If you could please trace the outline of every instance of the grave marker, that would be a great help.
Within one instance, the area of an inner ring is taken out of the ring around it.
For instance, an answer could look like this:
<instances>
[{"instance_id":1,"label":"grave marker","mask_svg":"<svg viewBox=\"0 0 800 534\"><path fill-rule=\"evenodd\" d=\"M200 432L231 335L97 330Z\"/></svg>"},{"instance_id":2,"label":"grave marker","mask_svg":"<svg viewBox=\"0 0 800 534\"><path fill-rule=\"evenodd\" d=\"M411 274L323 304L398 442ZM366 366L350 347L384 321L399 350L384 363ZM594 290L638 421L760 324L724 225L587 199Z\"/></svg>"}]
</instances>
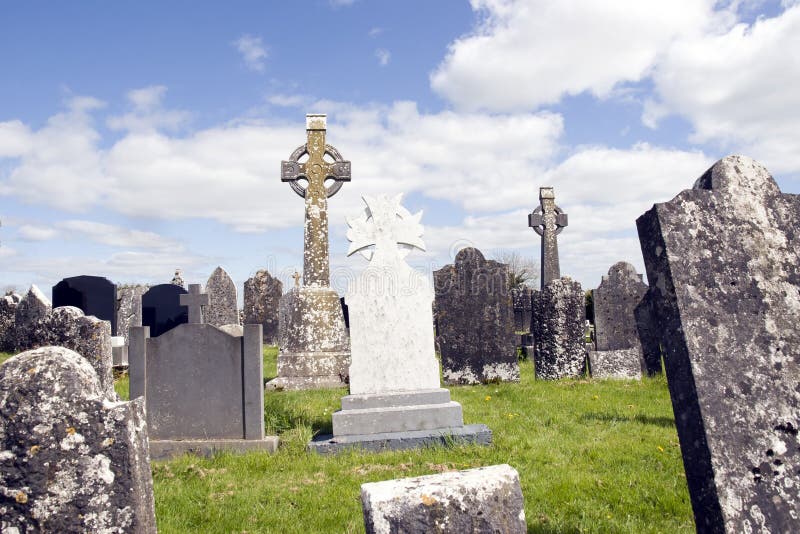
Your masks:
<instances>
[{"instance_id":1,"label":"grave marker","mask_svg":"<svg viewBox=\"0 0 800 534\"><path fill-rule=\"evenodd\" d=\"M52 288L52 307L71 306L81 309L85 315L91 315L111 323L111 335L117 335L117 316L116 312L117 296L117 286L105 277L83 275L63 279Z\"/></svg>"},{"instance_id":2,"label":"grave marker","mask_svg":"<svg viewBox=\"0 0 800 534\"><path fill-rule=\"evenodd\" d=\"M150 327L150 336L157 337L177 326L188 322L188 312L180 302L180 297L187 294L186 290L176 284L160 284L152 287L142 295L142 326Z\"/></svg>"}]
</instances>

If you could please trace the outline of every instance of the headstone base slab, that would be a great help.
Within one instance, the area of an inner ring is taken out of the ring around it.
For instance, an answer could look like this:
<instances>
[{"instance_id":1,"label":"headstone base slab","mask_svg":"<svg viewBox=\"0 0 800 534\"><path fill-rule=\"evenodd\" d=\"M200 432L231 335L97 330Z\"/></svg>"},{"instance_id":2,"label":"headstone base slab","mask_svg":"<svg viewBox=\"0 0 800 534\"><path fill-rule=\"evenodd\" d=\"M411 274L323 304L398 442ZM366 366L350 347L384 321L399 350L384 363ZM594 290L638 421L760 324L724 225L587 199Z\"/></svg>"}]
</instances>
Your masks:
<instances>
[{"instance_id":1,"label":"headstone base slab","mask_svg":"<svg viewBox=\"0 0 800 534\"><path fill-rule=\"evenodd\" d=\"M338 436L326 435L318 436L308 444L307 450L323 454L335 454L352 449L361 449L371 452L414 449L438 445L461 444L474 444L486 446L490 445L492 441L492 432L485 424L474 424L456 427L431 430L423 430L374 434Z\"/></svg>"},{"instance_id":2,"label":"headstone base slab","mask_svg":"<svg viewBox=\"0 0 800 534\"><path fill-rule=\"evenodd\" d=\"M265 389L277 391L286 390L333 389L347 387L347 382L344 381L340 375L321 375L317 376L296 376L284 377L280 376L271 380L265 384Z\"/></svg>"},{"instance_id":3,"label":"headstone base slab","mask_svg":"<svg viewBox=\"0 0 800 534\"><path fill-rule=\"evenodd\" d=\"M187 453L207 457L213 456L216 452L225 451L239 453L246 453L256 451L264 451L270 453L276 452L279 444L279 438L275 436L267 436L261 440L150 440L149 444L150 456L152 460L164 460L174 458Z\"/></svg>"},{"instance_id":4,"label":"headstone base slab","mask_svg":"<svg viewBox=\"0 0 800 534\"><path fill-rule=\"evenodd\" d=\"M486 364L476 372L468 364L457 369L443 369L443 382L448 385L471 385L494 382L520 382L520 372L518 362L513 363L499 362Z\"/></svg>"},{"instance_id":5,"label":"headstone base slab","mask_svg":"<svg viewBox=\"0 0 800 534\"><path fill-rule=\"evenodd\" d=\"M280 351L277 360L277 372L279 377L290 377L322 376L331 375L345 378L349 375L350 351L322 351L296 352Z\"/></svg>"},{"instance_id":6,"label":"headstone base slab","mask_svg":"<svg viewBox=\"0 0 800 534\"><path fill-rule=\"evenodd\" d=\"M642 376L642 355L640 350L635 348L625 349L603 351L588 351L590 373L593 378L633 379L641 380Z\"/></svg>"},{"instance_id":7,"label":"headstone base slab","mask_svg":"<svg viewBox=\"0 0 800 534\"><path fill-rule=\"evenodd\" d=\"M459 403L451 401L446 403L396 407L383 407L358 410L343 410L335 412L332 417L333 423L334 436L350 435L371 434L417 430L429 430L454 427L463 425L462 407Z\"/></svg>"}]
</instances>

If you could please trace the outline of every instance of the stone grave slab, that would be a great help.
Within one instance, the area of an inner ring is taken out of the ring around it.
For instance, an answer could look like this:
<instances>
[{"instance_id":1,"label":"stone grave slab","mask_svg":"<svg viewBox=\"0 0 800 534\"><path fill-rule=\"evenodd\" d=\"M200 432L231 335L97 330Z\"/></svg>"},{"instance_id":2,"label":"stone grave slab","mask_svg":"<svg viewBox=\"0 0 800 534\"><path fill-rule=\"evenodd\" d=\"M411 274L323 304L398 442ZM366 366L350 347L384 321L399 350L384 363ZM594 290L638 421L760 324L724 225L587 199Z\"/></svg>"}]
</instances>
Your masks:
<instances>
[{"instance_id":1,"label":"stone grave slab","mask_svg":"<svg viewBox=\"0 0 800 534\"><path fill-rule=\"evenodd\" d=\"M671 201L655 205L636 221L648 277L655 297L666 370L697 532L796 532L800 523L800 436L800 328L800 196L782 193L766 168L747 156L729 156L717 162L696 181L692 189L682 191Z\"/></svg>"},{"instance_id":2,"label":"stone grave slab","mask_svg":"<svg viewBox=\"0 0 800 534\"><path fill-rule=\"evenodd\" d=\"M109 321L111 326L111 335L117 335L117 315L116 311L117 299L117 286L105 277L83 275L61 279L52 289L52 307L72 306L81 309L86 316L90 315L102 320Z\"/></svg>"},{"instance_id":3,"label":"stone grave slab","mask_svg":"<svg viewBox=\"0 0 800 534\"><path fill-rule=\"evenodd\" d=\"M150 286L139 284L117 284L117 335L124 337L127 344L128 331L131 326L142 326L142 295L149 290Z\"/></svg>"},{"instance_id":4,"label":"stone grave slab","mask_svg":"<svg viewBox=\"0 0 800 534\"><path fill-rule=\"evenodd\" d=\"M523 287L512 289L511 293L512 297L514 312L514 329L516 333L531 331L531 314L532 310L531 306L532 288L524 286Z\"/></svg>"},{"instance_id":5,"label":"stone grave slab","mask_svg":"<svg viewBox=\"0 0 800 534\"><path fill-rule=\"evenodd\" d=\"M228 324L239 325L239 317L237 301L237 292L235 283L227 272L221 267L217 267L209 278L206 284L206 292L209 297L209 302L204 311L205 323L220 327Z\"/></svg>"},{"instance_id":6,"label":"stone grave slab","mask_svg":"<svg viewBox=\"0 0 800 534\"><path fill-rule=\"evenodd\" d=\"M278 313L280 300L283 294L283 283L278 279L274 277L266 270L262 269L257 271L254 276L244 282L244 295L243 312L245 324L261 324L264 332L264 343L271 345L278 344L279 334L279 322Z\"/></svg>"},{"instance_id":7,"label":"stone grave slab","mask_svg":"<svg viewBox=\"0 0 800 534\"><path fill-rule=\"evenodd\" d=\"M0 297L0 352L13 352L15 349L15 343L14 332L16 309L22 298L20 295L11 293Z\"/></svg>"},{"instance_id":8,"label":"stone grave slab","mask_svg":"<svg viewBox=\"0 0 800 534\"><path fill-rule=\"evenodd\" d=\"M0 516L3 532L117 532L156 533L156 526L153 491L143 401L110 402L93 368L81 355L62 347L45 347L18 354L0 367Z\"/></svg>"},{"instance_id":9,"label":"stone grave slab","mask_svg":"<svg viewBox=\"0 0 800 534\"><path fill-rule=\"evenodd\" d=\"M142 295L142 325L150 328L151 337L157 337L181 324L187 323L189 319L187 310L180 303L180 296L187 294L187 290L177 284L160 284L152 287Z\"/></svg>"},{"instance_id":10,"label":"stone grave slab","mask_svg":"<svg viewBox=\"0 0 800 534\"><path fill-rule=\"evenodd\" d=\"M532 326L533 324L535 374L537 379L556 379L582 376L585 369L586 353L584 339L585 304L583 291L579 283L568 277L564 277L548 282L542 290L534 292L532 301L533 311Z\"/></svg>"},{"instance_id":11,"label":"stone grave slab","mask_svg":"<svg viewBox=\"0 0 800 534\"><path fill-rule=\"evenodd\" d=\"M487 261L479 250L469 247L457 252L455 263L433 272L437 315L436 327L441 354L443 380L447 384L474 384L495 381L520 381L519 368L514 330L514 312L509 286L508 266L495 261Z\"/></svg>"}]
</instances>

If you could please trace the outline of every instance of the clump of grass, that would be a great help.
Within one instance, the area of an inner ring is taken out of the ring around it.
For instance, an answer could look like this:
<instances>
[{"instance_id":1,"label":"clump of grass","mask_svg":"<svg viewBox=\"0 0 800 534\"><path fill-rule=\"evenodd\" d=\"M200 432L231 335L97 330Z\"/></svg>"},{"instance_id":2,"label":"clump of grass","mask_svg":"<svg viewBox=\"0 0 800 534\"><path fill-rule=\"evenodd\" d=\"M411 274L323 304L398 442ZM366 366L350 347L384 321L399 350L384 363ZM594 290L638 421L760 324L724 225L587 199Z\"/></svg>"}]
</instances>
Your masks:
<instances>
[{"instance_id":1,"label":"clump of grass","mask_svg":"<svg viewBox=\"0 0 800 534\"><path fill-rule=\"evenodd\" d=\"M0 365L13 356L14 356L14 354L5 352L0 352Z\"/></svg>"}]
</instances>

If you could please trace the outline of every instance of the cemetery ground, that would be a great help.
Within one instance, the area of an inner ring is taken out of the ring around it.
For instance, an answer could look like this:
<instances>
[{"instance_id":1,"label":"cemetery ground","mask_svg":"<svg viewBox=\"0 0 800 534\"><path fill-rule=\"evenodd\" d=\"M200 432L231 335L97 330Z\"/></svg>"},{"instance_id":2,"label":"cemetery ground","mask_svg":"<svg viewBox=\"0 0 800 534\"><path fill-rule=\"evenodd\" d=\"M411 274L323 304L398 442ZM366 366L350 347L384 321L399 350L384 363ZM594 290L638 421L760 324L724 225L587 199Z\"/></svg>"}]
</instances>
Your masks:
<instances>
[{"instance_id":1,"label":"cemetery ground","mask_svg":"<svg viewBox=\"0 0 800 534\"><path fill-rule=\"evenodd\" d=\"M210 459L187 456L168 462L153 462L157 522L160 532L363 532L360 490L363 483L506 463L519 470L529 533L596 532L694 532L694 525L668 390L664 376L636 381L592 380L535 381L531 361L521 361L521 382L449 387L453 398L463 405L465 423L482 422L494 430L491 447L460 446L375 454L353 452L330 457L309 453L304 449L314 433L331 433L331 413L339 408L344 389L265 393L266 432L280 435L282 445L276 454L253 453L242 456L224 453ZM265 347L265 378L276 377L277 347ZM125 374L116 380L117 393L127 399L128 381ZM11 355L0 354L0 363Z\"/></svg>"}]
</instances>

